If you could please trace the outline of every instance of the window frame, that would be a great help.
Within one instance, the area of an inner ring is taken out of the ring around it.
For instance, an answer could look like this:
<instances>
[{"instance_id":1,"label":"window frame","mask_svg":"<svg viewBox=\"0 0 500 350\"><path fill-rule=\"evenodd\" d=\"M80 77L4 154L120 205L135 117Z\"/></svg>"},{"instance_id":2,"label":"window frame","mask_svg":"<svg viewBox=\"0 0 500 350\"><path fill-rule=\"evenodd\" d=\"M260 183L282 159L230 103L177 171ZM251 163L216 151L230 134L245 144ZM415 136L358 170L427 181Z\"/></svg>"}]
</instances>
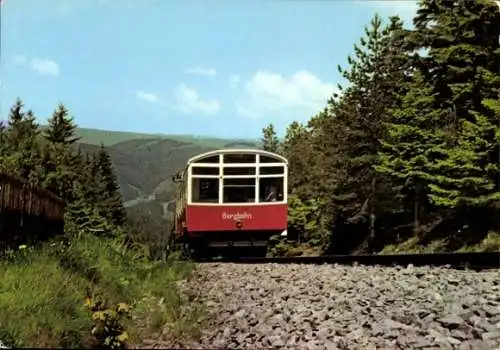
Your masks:
<instances>
[{"instance_id":1,"label":"window frame","mask_svg":"<svg viewBox=\"0 0 500 350\"><path fill-rule=\"evenodd\" d=\"M221 152L217 154L219 158L219 163L207 163L203 162L203 158L198 158L194 161L188 164L185 172L186 176L186 196L188 205L203 205L207 206L224 205L232 206L251 205L267 205L286 204L288 199L288 166L287 162L276 158L274 162L269 162L261 163L260 160L261 155L267 159L274 158L271 154L267 153L249 152L247 153L255 155L255 163L224 163L225 155L232 153ZM255 178L255 200L251 202L224 202L224 179L237 179L240 178ZM194 202L192 197L193 191L193 179L197 178L219 179L219 197L217 202ZM267 202L260 202L260 178L283 178L283 197L281 201ZM224 168L238 168L236 167L246 168L251 167L255 167L255 175L224 175ZM193 174L193 167L206 167L208 168L219 167L219 175L197 175ZM284 171L280 174L260 174L262 168L267 168L282 167ZM216 155L212 154L206 156L212 159Z\"/></svg>"}]
</instances>

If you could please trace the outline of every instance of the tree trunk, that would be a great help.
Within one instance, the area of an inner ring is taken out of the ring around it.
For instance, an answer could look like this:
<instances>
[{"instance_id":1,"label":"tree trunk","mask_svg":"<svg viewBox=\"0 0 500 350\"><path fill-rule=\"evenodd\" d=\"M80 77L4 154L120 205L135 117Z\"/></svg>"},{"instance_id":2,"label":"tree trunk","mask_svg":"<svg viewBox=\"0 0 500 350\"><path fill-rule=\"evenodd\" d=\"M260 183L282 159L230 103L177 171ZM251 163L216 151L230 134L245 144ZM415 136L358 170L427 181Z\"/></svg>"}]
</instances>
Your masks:
<instances>
[{"instance_id":1,"label":"tree trunk","mask_svg":"<svg viewBox=\"0 0 500 350\"><path fill-rule=\"evenodd\" d=\"M418 186L415 190L414 203L414 231L418 230L419 226L419 209L420 192Z\"/></svg>"},{"instance_id":2,"label":"tree trunk","mask_svg":"<svg viewBox=\"0 0 500 350\"><path fill-rule=\"evenodd\" d=\"M369 209L370 217L370 237L370 246L373 241L375 236L375 215L374 210L373 199L375 196L376 182L376 178L372 178L372 186L371 190L372 192L372 196L370 199L370 211Z\"/></svg>"}]
</instances>

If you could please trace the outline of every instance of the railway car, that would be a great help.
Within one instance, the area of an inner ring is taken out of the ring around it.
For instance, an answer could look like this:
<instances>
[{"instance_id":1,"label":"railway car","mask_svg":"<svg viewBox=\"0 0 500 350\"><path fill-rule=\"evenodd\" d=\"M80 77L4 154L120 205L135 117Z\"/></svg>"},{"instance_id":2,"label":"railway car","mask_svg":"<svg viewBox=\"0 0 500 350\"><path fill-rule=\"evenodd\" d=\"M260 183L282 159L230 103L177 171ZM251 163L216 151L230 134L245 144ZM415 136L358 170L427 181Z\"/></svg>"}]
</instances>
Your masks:
<instances>
[{"instance_id":1,"label":"railway car","mask_svg":"<svg viewBox=\"0 0 500 350\"><path fill-rule=\"evenodd\" d=\"M199 256L213 248L238 247L254 247L262 252L266 250L269 238L274 235L287 236L287 186L288 166L287 159L277 154L257 149L222 149L201 154L189 159L184 170L175 176L173 180L178 184L174 230L174 243L181 244L195 256Z\"/></svg>"}]
</instances>

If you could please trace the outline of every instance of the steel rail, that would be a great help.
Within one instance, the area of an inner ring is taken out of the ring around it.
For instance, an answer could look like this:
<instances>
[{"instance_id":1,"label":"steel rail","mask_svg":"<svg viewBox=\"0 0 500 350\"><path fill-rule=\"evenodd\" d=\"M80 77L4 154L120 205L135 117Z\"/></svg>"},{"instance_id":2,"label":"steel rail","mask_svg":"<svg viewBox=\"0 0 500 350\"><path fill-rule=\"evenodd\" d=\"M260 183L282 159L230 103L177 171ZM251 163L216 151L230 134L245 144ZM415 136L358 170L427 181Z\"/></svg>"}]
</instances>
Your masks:
<instances>
[{"instance_id":1,"label":"steel rail","mask_svg":"<svg viewBox=\"0 0 500 350\"><path fill-rule=\"evenodd\" d=\"M212 263L216 262L223 263L262 264L330 264L353 265L357 264L371 266L436 266L460 269L480 270L495 269L500 269L500 252L468 252L458 253L453 252L449 253L402 254L380 255L336 255L314 256L280 257L223 257L219 259L210 259L203 261L196 261L199 263Z\"/></svg>"}]
</instances>

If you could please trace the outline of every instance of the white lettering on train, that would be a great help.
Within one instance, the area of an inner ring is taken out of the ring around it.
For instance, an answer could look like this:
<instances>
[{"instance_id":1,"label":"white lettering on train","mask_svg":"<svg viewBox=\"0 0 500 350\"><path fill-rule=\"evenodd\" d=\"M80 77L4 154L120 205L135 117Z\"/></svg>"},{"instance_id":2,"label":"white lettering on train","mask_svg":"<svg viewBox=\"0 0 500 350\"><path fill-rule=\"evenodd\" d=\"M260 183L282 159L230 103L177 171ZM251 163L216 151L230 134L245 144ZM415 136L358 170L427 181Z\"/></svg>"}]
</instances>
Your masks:
<instances>
[{"instance_id":1,"label":"white lettering on train","mask_svg":"<svg viewBox=\"0 0 500 350\"><path fill-rule=\"evenodd\" d=\"M222 219L227 220L231 220L253 219L253 215L250 213L246 212L240 213L241 212L233 213L229 213L223 212L222 215Z\"/></svg>"}]
</instances>

